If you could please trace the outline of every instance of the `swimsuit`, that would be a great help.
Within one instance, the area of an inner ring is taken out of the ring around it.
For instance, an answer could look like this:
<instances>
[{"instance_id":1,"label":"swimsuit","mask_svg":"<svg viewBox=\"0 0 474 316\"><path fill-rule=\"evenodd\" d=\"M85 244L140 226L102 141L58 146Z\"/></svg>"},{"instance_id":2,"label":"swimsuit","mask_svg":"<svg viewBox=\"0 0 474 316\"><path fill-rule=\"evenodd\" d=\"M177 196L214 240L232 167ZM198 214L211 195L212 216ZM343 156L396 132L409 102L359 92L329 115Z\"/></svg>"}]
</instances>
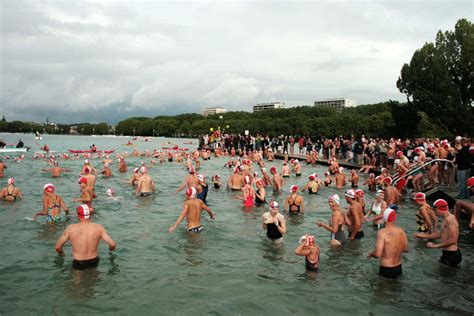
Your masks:
<instances>
[{"instance_id":1,"label":"swimsuit","mask_svg":"<svg viewBox=\"0 0 474 316\"><path fill-rule=\"evenodd\" d=\"M291 176L289 175L283 175L284 178L289 178Z\"/></svg>"},{"instance_id":2,"label":"swimsuit","mask_svg":"<svg viewBox=\"0 0 474 316\"><path fill-rule=\"evenodd\" d=\"M267 237L270 239L275 240L283 237L283 236L280 232L277 227L274 223L271 223L267 224Z\"/></svg>"},{"instance_id":3,"label":"swimsuit","mask_svg":"<svg viewBox=\"0 0 474 316\"><path fill-rule=\"evenodd\" d=\"M388 267L380 266L379 271L379 275L380 275L387 278L395 278L402 274L402 268L401 263L400 265L393 267Z\"/></svg>"},{"instance_id":4,"label":"swimsuit","mask_svg":"<svg viewBox=\"0 0 474 316\"><path fill-rule=\"evenodd\" d=\"M188 232L192 232L199 233L203 230L203 226L202 225L192 228L188 229Z\"/></svg>"},{"instance_id":5,"label":"swimsuit","mask_svg":"<svg viewBox=\"0 0 474 316\"><path fill-rule=\"evenodd\" d=\"M8 187L7 190L7 195L4 196L4 201L8 201L7 200L6 198L8 197L12 197L14 198L13 202L14 201L16 200L16 196L13 195L13 191L11 192L8 191Z\"/></svg>"},{"instance_id":6,"label":"swimsuit","mask_svg":"<svg viewBox=\"0 0 474 316\"><path fill-rule=\"evenodd\" d=\"M364 232L362 231L360 231L356 233L354 237L355 240L358 240L363 238L364 236ZM349 236L353 233L349 231L348 230Z\"/></svg>"},{"instance_id":7,"label":"swimsuit","mask_svg":"<svg viewBox=\"0 0 474 316\"><path fill-rule=\"evenodd\" d=\"M197 198L201 200L205 203L206 203L206 201L208 190L208 185L201 185L202 189L201 193L197 194Z\"/></svg>"},{"instance_id":8,"label":"swimsuit","mask_svg":"<svg viewBox=\"0 0 474 316\"><path fill-rule=\"evenodd\" d=\"M419 211L416 214L416 221L418 228L418 232L420 232L424 233L428 231L428 227L426 226L424 217L422 216L421 215Z\"/></svg>"},{"instance_id":9,"label":"swimsuit","mask_svg":"<svg viewBox=\"0 0 474 316\"><path fill-rule=\"evenodd\" d=\"M57 223L61 221L61 217L58 215L59 216L54 216L48 215L47 218L48 222L53 223Z\"/></svg>"},{"instance_id":10,"label":"swimsuit","mask_svg":"<svg viewBox=\"0 0 474 316\"><path fill-rule=\"evenodd\" d=\"M220 187L219 183L214 183L214 188L219 189Z\"/></svg>"},{"instance_id":11,"label":"swimsuit","mask_svg":"<svg viewBox=\"0 0 474 316\"><path fill-rule=\"evenodd\" d=\"M397 204L392 204L388 205L388 207L396 211L397 209L398 211L398 207Z\"/></svg>"},{"instance_id":12,"label":"swimsuit","mask_svg":"<svg viewBox=\"0 0 474 316\"><path fill-rule=\"evenodd\" d=\"M301 209L300 211L301 205L296 204L294 199L291 204L289 206L289 213L292 214L300 213ZM293 209L293 207L295 207L298 209Z\"/></svg>"},{"instance_id":13,"label":"swimsuit","mask_svg":"<svg viewBox=\"0 0 474 316\"><path fill-rule=\"evenodd\" d=\"M141 191L140 196L143 197L149 196L153 194L152 192L142 192Z\"/></svg>"},{"instance_id":14,"label":"swimsuit","mask_svg":"<svg viewBox=\"0 0 474 316\"><path fill-rule=\"evenodd\" d=\"M458 249L454 251L442 250L442 255L440 259L440 262L451 267L454 267L458 265L462 260L462 255L459 249L458 247Z\"/></svg>"},{"instance_id":15,"label":"swimsuit","mask_svg":"<svg viewBox=\"0 0 474 316\"><path fill-rule=\"evenodd\" d=\"M258 204L264 204L266 203L265 198L262 200L257 196L257 193L255 196L255 203ZM261 190L260 188L257 192L260 194L260 190Z\"/></svg>"},{"instance_id":16,"label":"swimsuit","mask_svg":"<svg viewBox=\"0 0 474 316\"><path fill-rule=\"evenodd\" d=\"M317 265L319 261L319 253L316 262L312 262L307 258L309 257L305 256L305 266L307 271L318 272L318 268Z\"/></svg>"},{"instance_id":17,"label":"swimsuit","mask_svg":"<svg viewBox=\"0 0 474 316\"><path fill-rule=\"evenodd\" d=\"M243 204L245 208L246 207L253 207L254 205L254 203L252 197L249 195L246 200L245 200Z\"/></svg>"},{"instance_id":18,"label":"swimsuit","mask_svg":"<svg viewBox=\"0 0 474 316\"><path fill-rule=\"evenodd\" d=\"M346 240L346 238L343 229L342 231L343 224L339 224L341 225L338 225L338 229L336 233L331 232L331 239L333 239L338 240L342 245Z\"/></svg>"},{"instance_id":19,"label":"swimsuit","mask_svg":"<svg viewBox=\"0 0 474 316\"><path fill-rule=\"evenodd\" d=\"M296 175L297 177L302 175L300 174L302 173L296 173L295 177Z\"/></svg>"},{"instance_id":20,"label":"swimsuit","mask_svg":"<svg viewBox=\"0 0 474 316\"><path fill-rule=\"evenodd\" d=\"M76 260L74 259L72 263L73 268L77 270L84 270L90 268L97 267L99 263L99 257L94 258L85 260Z\"/></svg>"}]
</instances>

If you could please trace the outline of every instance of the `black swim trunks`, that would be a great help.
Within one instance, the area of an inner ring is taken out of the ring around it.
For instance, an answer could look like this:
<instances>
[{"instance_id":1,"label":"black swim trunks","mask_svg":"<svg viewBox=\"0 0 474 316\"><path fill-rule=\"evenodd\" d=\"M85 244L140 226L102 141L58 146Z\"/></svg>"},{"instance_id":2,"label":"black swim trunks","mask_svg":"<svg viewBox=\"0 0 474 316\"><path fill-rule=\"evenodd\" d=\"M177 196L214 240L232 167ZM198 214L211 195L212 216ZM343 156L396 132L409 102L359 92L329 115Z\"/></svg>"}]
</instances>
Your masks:
<instances>
[{"instance_id":1,"label":"black swim trunks","mask_svg":"<svg viewBox=\"0 0 474 316\"><path fill-rule=\"evenodd\" d=\"M386 267L380 266L379 271L379 275L380 275L387 278L395 278L402 274L402 268L401 263L400 265L393 267Z\"/></svg>"},{"instance_id":2,"label":"black swim trunks","mask_svg":"<svg viewBox=\"0 0 474 316\"><path fill-rule=\"evenodd\" d=\"M193 228L188 229L189 232L193 232L198 233L202 231L203 230L203 226L201 225Z\"/></svg>"},{"instance_id":3,"label":"black swim trunks","mask_svg":"<svg viewBox=\"0 0 474 316\"><path fill-rule=\"evenodd\" d=\"M84 260L73 260L72 265L74 269L79 270L83 270L91 268L97 267L99 263L99 257L96 257L96 258Z\"/></svg>"},{"instance_id":4,"label":"black swim trunks","mask_svg":"<svg viewBox=\"0 0 474 316\"><path fill-rule=\"evenodd\" d=\"M358 231L354 237L355 240L358 240L363 238L364 237L364 233L363 231L359 231L359 233ZM349 231L348 230L349 236L353 233Z\"/></svg>"},{"instance_id":5,"label":"black swim trunks","mask_svg":"<svg viewBox=\"0 0 474 316\"><path fill-rule=\"evenodd\" d=\"M462 255L459 249L459 247L456 251L452 251L444 250L441 252L443 253L440 259L440 262L451 267L456 267L462 260Z\"/></svg>"},{"instance_id":6,"label":"black swim trunks","mask_svg":"<svg viewBox=\"0 0 474 316\"><path fill-rule=\"evenodd\" d=\"M298 173L294 176L298 177L302 175L301 173Z\"/></svg>"},{"instance_id":7,"label":"black swim trunks","mask_svg":"<svg viewBox=\"0 0 474 316\"><path fill-rule=\"evenodd\" d=\"M153 194L152 192L142 192L141 191L140 196L143 197L149 196Z\"/></svg>"},{"instance_id":8,"label":"black swim trunks","mask_svg":"<svg viewBox=\"0 0 474 316\"><path fill-rule=\"evenodd\" d=\"M281 177L288 178L291 176L289 175L284 175Z\"/></svg>"}]
</instances>

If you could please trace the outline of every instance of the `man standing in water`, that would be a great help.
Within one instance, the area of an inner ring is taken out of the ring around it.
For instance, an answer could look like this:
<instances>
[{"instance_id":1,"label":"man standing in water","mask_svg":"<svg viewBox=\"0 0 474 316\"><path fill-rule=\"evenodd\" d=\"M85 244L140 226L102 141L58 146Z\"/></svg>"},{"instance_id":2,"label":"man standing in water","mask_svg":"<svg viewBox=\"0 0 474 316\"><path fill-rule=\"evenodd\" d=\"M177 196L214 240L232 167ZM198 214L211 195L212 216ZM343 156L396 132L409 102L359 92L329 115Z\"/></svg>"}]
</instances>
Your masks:
<instances>
[{"instance_id":1,"label":"man standing in water","mask_svg":"<svg viewBox=\"0 0 474 316\"><path fill-rule=\"evenodd\" d=\"M191 166L189 169L189 174L185 179L183 183L179 186L175 193L177 193L187 186L188 188L191 187L196 187L198 184L198 179L196 174L195 173L195 169Z\"/></svg>"},{"instance_id":2,"label":"man standing in water","mask_svg":"<svg viewBox=\"0 0 474 316\"><path fill-rule=\"evenodd\" d=\"M442 248L442 255L440 259L440 262L451 267L456 267L462 260L462 255L457 244L458 243L459 231L458 222L455 216L449 212L449 207L447 202L443 199L439 199L434 202L437 215L443 218L443 221L441 225L441 232L435 232L430 234L422 233L415 233L413 236L417 238L428 239L437 239L441 238L442 242L437 244L430 242L426 243L428 248Z\"/></svg>"},{"instance_id":3,"label":"man standing in water","mask_svg":"<svg viewBox=\"0 0 474 316\"><path fill-rule=\"evenodd\" d=\"M0 178L4 177L4 170L8 168L7 167L3 161L4 160L0 159Z\"/></svg>"},{"instance_id":4,"label":"man standing in water","mask_svg":"<svg viewBox=\"0 0 474 316\"><path fill-rule=\"evenodd\" d=\"M54 161L52 167L48 169L43 169L44 172L51 172L51 176L54 178L57 178L61 176L61 172L67 172L71 170L59 167L58 162L59 161Z\"/></svg>"},{"instance_id":5,"label":"man standing in water","mask_svg":"<svg viewBox=\"0 0 474 316\"><path fill-rule=\"evenodd\" d=\"M142 197L151 195L152 194L156 191L156 188L154 183L150 175L148 174L147 169L144 165L139 169L142 174L139 178L135 194Z\"/></svg>"},{"instance_id":6,"label":"man standing in water","mask_svg":"<svg viewBox=\"0 0 474 316\"><path fill-rule=\"evenodd\" d=\"M86 204L83 204L77 208L77 215L80 223L69 225L65 230L63 234L56 243L55 248L56 252L62 256L66 256L62 248L67 241L71 239L73 260L72 264L74 269L81 270L98 266L99 260L97 249L100 239L104 240L109 246L109 250L112 251L116 248L116 243L108 234L104 227L99 224L90 222L90 216L91 212L89 208Z\"/></svg>"},{"instance_id":7,"label":"man standing in water","mask_svg":"<svg viewBox=\"0 0 474 316\"><path fill-rule=\"evenodd\" d=\"M355 190L350 189L345 192L345 197L346 201L349 205L347 216L350 222L348 226L349 239L352 240L356 239L360 239L364 237L364 233L362 230L362 225L363 213L361 205L356 201Z\"/></svg>"},{"instance_id":8,"label":"man standing in water","mask_svg":"<svg viewBox=\"0 0 474 316\"><path fill-rule=\"evenodd\" d=\"M182 211L176 222L169 229L169 233L173 232L183 219L186 217L187 221L187 228L189 232L194 232L198 233L202 231L203 227L201 224L201 213L203 209L207 212L212 220L215 220L215 216L212 212L211 209L202 202L202 200L196 198L197 194L197 190L193 187L189 187L186 191L186 200Z\"/></svg>"},{"instance_id":9,"label":"man standing in water","mask_svg":"<svg viewBox=\"0 0 474 316\"><path fill-rule=\"evenodd\" d=\"M384 211L383 219L385 223L385 227L378 231L376 241L375 250L369 253L368 258L380 258L380 262L379 275L388 278L395 278L402 274L401 258L402 252L408 252L408 240L405 231L395 225L396 215L395 211L389 208Z\"/></svg>"}]
</instances>

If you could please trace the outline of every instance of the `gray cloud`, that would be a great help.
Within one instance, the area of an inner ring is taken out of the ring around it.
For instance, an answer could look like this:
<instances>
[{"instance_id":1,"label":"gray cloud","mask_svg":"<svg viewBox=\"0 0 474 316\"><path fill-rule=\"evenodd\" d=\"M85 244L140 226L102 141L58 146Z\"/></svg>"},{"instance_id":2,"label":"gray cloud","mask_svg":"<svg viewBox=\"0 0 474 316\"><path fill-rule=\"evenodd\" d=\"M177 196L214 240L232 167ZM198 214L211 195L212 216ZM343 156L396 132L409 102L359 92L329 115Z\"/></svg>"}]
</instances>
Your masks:
<instances>
[{"instance_id":1,"label":"gray cloud","mask_svg":"<svg viewBox=\"0 0 474 316\"><path fill-rule=\"evenodd\" d=\"M9 119L44 120L46 116L53 120L66 122L107 120L113 122L132 115L176 114L182 112L199 112L203 106L223 106L231 110L250 110L254 103L280 100L291 106L311 103L316 99L343 96L356 99L360 104L377 102L389 99L405 100L394 86L401 67L424 42L433 40L438 29L452 29L457 20L473 12L473 1L356 1L280 2L268 1L246 2L181 2L173 3L156 1L134 2L117 0L113 2L27 1L1 1L1 53L0 112Z\"/></svg>"}]
</instances>

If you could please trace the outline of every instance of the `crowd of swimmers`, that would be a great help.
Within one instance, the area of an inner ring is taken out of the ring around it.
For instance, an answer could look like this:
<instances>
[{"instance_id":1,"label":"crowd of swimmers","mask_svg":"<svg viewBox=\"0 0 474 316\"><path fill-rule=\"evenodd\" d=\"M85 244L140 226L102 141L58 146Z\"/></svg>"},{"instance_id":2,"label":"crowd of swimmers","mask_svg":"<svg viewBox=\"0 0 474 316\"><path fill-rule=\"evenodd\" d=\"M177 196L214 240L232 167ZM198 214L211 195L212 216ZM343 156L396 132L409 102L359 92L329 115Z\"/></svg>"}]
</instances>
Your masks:
<instances>
[{"instance_id":1,"label":"crowd of swimmers","mask_svg":"<svg viewBox=\"0 0 474 316\"><path fill-rule=\"evenodd\" d=\"M321 177L312 172L304 186L290 185L289 195L285 197L281 207L277 200L268 200L267 190L279 193L292 182L292 177L302 177L302 163L297 159L288 159L288 153L284 157L280 171L274 165L267 170L266 164L275 160L271 146L256 149L216 148L212 154L209 150L196 150L188 154L185 150L148 151L118 154L114 157L100 152L80 155L35 155L32 159L43 160L50 166L42 170L55 178L71 170L60 167L59 160L84 159L78 182L82 194L71 201L78 204L76 211L79 223L68 226L56 244L58 254L64 256L63 245L69 240L73 246L73 267L78 270L97 266L99 261L97 250L100 239L104 240L112 251L117 244L108 234L104 227L91 221L91 216L96 212L92 202L97 198L94 187L100 175L104 178L112 177L112 164L118 159L118 173L128 173L128 168L125 157L148 157L150 161L134 168L130 180L122 180L132 186L136 197L145 197L156 193L156 185L147 169L158 163L174 162L182 163L189 173L176 190L177 194L184 189L186 198L181 213L168 230L171 234L185 218L189 233L198 233L202 231L201 212L206 211L212 221L217 216L206 204L209 188L205 175L199 173L201 161L207 161L213 156L225 160L223 167L231 169L231 174L225 182L218 173L210 178L214 188L240 192L239 198L244 208L259 206L269 209L261 216L261 225L269 239L276 243L281 243L288 229L286 217L307 212L304 194L316 195L327 187L334 186L340 190L340 194L332 194L327 202L332 214L327 223L319 220L315 226L330 232L330 246L339 247L349 242L364 239L364 223L369 223L377 232L374 250L368 254L368 258L379 258L379 274L392 279L402 274L401 260L403 252L408 251L408 238L406 232L396 224L401 199L406 196L407 182L394 184L394 179L407 172L415 162L428 159L429 153L446 148L446 142L442 141L416 147L410 160L401 147L396 151L395 174L391 174L388 168L383 167L377 177L371 168L359 170L354 169L348 175L335 157L331 157L327 171ZM447 200L438 199L431 205L427 202L427 198L417 185L424 178L415 176L409 179L413 188L411 197L418 206L416 214L417 232L412 235L415 239L428 240L426 247L442 249L441 263L454 267L461 263L462 255L458 246L459 228L459 217L464 213L470 217L469 228L474 229L474 204L469 200L458 200L451 213ZM70 214L67 204L57 192L54 184L46 183L43 187L42 209L34 214L35 219L42 216L46 217L47 221L54 224L62 220L61 211ZM310 271L317 271L320 263L320 249L313 234L303 234L295 251L295 255L304 256L306 269ZM6 187L1 190L0 198L8 203L24 198L13 176L8 176ZM467 177L462 191L467 197L474 189L474 177ZM454 156L470 144L466 139L460 139L460 148L455 147ZM375 191L375 199L367 204L365 197L367 191ZM0 159L0 178L4 178L7 165ZM438 172L445 171L436 167L435 178L429 177L428 181L439 183ZM91 163L90 159L98 159L102 165L99 172ZM105 194L110 198L114 198L115 190L110 187ZM367 178L361 184L360 173L368 172ZM310 154L305 163L309 165L314 163ZM426 172L431 173L432 166L428 166ZM433 242L441 238L440 244Z\"/></svg>"}]
</instances>

